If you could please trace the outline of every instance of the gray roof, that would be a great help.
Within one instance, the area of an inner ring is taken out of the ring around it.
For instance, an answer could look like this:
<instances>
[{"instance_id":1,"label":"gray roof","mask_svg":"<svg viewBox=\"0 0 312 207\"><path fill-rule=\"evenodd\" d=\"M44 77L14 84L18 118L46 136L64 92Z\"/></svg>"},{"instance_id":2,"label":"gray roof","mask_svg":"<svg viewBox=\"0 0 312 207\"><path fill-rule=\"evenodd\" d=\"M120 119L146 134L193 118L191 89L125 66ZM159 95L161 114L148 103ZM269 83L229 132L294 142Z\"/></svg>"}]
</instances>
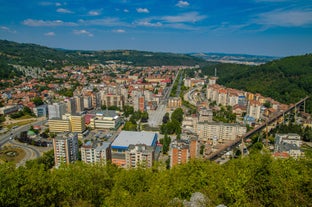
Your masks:
<instances>
[{"instance_id":1,"label":"gray roof","mask_svg":"<svg viewBox=\"0 0 312 207\"><path fill-rule=\"evenodd\" d=\"M127 147L132 144L132 145L139 144L144 144L148 146L152 146L154 141L155 137L157 138L157 134L154 132L147 132L143 131L139 132L131 131L121 131L121 132L112 143L112 147Z\"/></svg>"}]
</instances>

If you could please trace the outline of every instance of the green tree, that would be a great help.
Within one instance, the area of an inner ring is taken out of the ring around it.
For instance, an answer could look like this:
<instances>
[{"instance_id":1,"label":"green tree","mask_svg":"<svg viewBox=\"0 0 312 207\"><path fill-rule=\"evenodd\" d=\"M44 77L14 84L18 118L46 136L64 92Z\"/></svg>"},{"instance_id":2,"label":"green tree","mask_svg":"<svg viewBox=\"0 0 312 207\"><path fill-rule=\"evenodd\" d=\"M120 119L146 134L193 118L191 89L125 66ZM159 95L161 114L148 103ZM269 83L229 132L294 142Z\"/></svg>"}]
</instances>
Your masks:
<instances>
[{"instance_id":1,"label":"green tree","mask_svg":"<svg viewBox=\"0 0 312 207\"><path fill-rule=\"evenodd\" d=\"M37 96L32 99L32 100L36 106L38 106L43 105L43 101L41 97Z\"/></svg>"}]
</instances>

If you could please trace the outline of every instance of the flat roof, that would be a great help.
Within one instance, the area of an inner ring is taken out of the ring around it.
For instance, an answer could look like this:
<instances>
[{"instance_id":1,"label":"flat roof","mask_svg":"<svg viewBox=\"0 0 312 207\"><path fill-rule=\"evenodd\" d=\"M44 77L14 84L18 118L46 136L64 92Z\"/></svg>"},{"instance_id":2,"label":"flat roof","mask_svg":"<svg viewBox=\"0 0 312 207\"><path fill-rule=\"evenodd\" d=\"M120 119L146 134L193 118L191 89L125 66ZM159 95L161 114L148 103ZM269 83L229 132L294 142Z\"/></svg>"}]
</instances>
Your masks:
<instances>
[{"instance_id":1,"label":"flat roof","mask_svg":"<svg viewBox=\"0 0 312 207\"><path fill-rule=\"evenodd\" d=\"M121 131L121 132L112 143L112 148L127 149L129 145L144 144L148 146L152 146L156 145L157 137L157 133L153 132L147 132L143 131L139 132L131 131Z\"/></svg>"}]
</instances>

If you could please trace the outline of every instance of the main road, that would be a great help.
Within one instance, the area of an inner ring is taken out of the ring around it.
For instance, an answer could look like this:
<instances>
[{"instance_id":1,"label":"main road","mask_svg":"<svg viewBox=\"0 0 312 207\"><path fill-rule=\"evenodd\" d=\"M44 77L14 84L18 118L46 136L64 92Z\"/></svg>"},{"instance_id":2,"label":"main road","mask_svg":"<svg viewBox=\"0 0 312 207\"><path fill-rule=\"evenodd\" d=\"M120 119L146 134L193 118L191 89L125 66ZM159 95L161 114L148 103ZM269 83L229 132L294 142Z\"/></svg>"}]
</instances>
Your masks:
<instances>
[{"instance_id":1,"label":"main road","mask_svg":"<svg viewBox=\"0 0 312 207\"><path fill-rule=\"evenodd\" d=\"M23 131L29 130L30 126L33 125L41 125L47 122L46 120L42 120L34 122L33 123L18 127L14 129L12 129L8 132L2 135L0 135L0 147L7 143L8 142L14 146L17 146L21 148L25 151L26 155L25 156L16 166L18 167L25 164L26 161L40 157L41 153L37 148L26 144L27 143L19 143L15 141L11 140L16 136L20 136L18 135Z\"/></svg>"},{"instance_id":2,"label":"main road","mask_svg":"<svg viewBox=\"0 0 312 207\"><path fill-rule=\"evenodd\" d=\"M165 89L165 93L160 102L158 105L157 109L154 111L150 110L148 111L149 117L148 122L149 126L153 127L157 127L161 125L162 124L162 120L166 112L166 108L169 96L170 96L172 89L174 83L179 75L180 71L179 71L175 77L171 85ZM182 80L182 76L181 79L179 81L180 84Z\"/></svg>"}]
</instances>

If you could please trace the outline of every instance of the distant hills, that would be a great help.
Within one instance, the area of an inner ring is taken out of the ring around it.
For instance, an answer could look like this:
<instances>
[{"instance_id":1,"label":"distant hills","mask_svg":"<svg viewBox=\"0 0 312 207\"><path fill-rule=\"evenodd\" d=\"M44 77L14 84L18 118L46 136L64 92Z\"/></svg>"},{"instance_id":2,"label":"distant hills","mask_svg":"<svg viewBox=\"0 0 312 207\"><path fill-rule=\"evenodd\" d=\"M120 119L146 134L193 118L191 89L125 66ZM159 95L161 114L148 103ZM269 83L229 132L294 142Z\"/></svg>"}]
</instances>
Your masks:
<instances>
[{"instance_id":1,"label":"distant hills","mask_svg":"<svg viewBox=\"0 0 312 207\"><path fill-rule=\"evenodd\" d=\"M150 52L130 50L95 51L68 50L60 49L55 49L33 44L18 43L4 40L0 40L0 62L2 66L12 64L50 69L60 68L66 65L78 65L82 66L97 63L105 64L106 61L114 61L118 63L130 64L136 66L150 66L173 65L181 65L192 66L200 64L205 64L206 60L196 57L190 55L169 53Z\"/></svg>"},{"instance_id":2,"label":"distant hills","mask_svg":"<svg viewBox=\"0 0 312 207\"><path fill-rule=\"evenodd\" d=\"M254 55L238 54L234 54L216 53L191 53L191 55L195 57L199 57L204 59L208 61L214 62L227 63L241 64L252 65L258 65L263 64L270 61L277 59L279 59L279 57L265 56Z\"/></svg>"}]
</instances>

